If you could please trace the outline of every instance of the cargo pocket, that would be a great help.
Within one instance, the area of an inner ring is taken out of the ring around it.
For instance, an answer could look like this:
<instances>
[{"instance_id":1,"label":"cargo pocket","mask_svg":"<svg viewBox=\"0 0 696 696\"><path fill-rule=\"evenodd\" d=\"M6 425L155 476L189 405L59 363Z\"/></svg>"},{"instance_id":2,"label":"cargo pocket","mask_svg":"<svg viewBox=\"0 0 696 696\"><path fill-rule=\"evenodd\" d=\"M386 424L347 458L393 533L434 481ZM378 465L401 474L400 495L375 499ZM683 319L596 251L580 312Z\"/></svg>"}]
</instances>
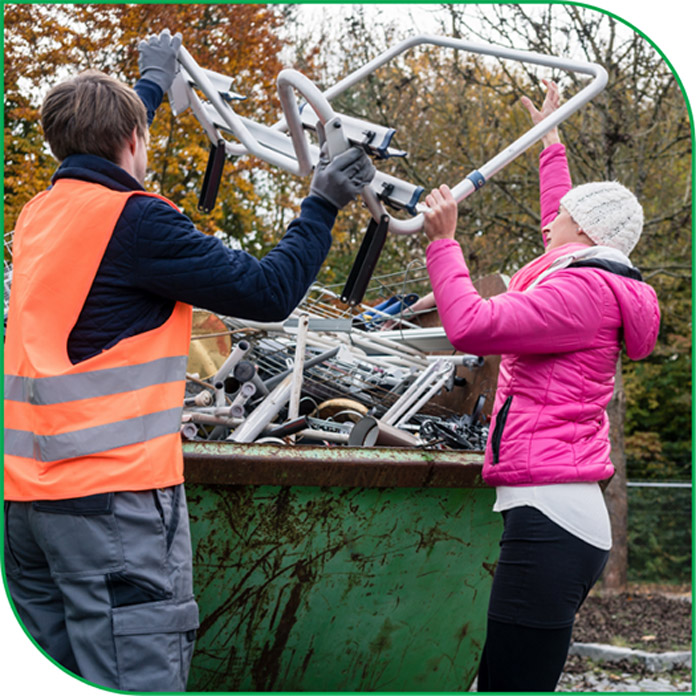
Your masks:
<instances>
[{"instance_id":1,"label":"cargo pocket","mask_svg":"<svg viewBox=\"0 0 696 696\"><path fill-rule=\"evenodd\" d=\"M496 424L491 437L491 443L493 458L493 464L497 464L499 462L500 446L506 421L513 397L508 396L496 417Z\"/></svg>"},{"instance_id":2,"label":"cargo pocket","mask_svg":"<svg viewBox=\"0 0 696 696\"><path fill-rule=\"evenodd\" d=\"M131 691L185 691L194 646L195 632L199 625L198 608L196 601L192 598L182 603L158 602L112 608L112 622L119 682L119 688Z\"/></svg>"},{"instance_id":3,"label":"cargo pocket","mask_svg":"<svg viewBox=\"0 0 696 696\"><path fill-rule=\"evenodd\" d=\"M37 538L45 541L42 545L53 574L57 577L102 574L120 571L124 566L123 547L114 512L114 493L104 493L77 498L57 500L42 500L32 502Z\"/></svg>"}]
</instances>

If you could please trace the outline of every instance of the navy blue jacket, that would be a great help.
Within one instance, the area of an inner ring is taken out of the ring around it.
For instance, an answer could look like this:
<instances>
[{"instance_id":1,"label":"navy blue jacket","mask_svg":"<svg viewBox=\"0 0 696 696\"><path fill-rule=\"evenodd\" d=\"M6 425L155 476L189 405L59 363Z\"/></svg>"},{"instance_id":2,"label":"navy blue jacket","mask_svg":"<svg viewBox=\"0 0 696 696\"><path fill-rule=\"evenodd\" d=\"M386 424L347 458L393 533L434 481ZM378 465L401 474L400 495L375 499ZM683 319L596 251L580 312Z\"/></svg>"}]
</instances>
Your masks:
<instances>
[{"instance_id":1,"label":"navy blue jacket","mask_svg":"<svg viewBox=\"0 0 696 696\"><path fill-rule=\"evenodd\" d=\"M159 327L170 315L177 300L221 314L258 321L279 321L287 317L298 304L317 275L331 245L331 232L338 210L319 197L309 196L302 202L300 216L292 222L276 247L260 260L246 252L227 248L219 239L205 235L196 229L190 219L159 199L136 195L129 199L117 223L81 312L68 340L68 353L72 362L79 362L98 353L123 339ZM93 155L72 155L63 160L52 181L67 178L89 181L117 191L143 191L139 183L114 163ZM162 97L159 88L141 79L135 88L146 106L150 120Z\"/></svg>"}]
</instances>

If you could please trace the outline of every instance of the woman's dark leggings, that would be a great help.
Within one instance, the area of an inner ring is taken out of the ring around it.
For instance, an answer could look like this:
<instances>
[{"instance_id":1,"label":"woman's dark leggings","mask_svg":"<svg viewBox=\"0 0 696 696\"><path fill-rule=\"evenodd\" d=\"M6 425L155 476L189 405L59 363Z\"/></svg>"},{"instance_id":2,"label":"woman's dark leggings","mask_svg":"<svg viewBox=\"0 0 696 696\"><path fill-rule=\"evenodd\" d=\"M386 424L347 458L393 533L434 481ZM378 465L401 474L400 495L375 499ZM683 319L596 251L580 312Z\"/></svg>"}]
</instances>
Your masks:
<instances>
[{"instance_id":1,"label":"woman's dark leggings","mask_svg":"<svg viewBox=\"0 0 696 696\"><path fill-rule=\"evenodd\" d=\"M525 506L505 511L500 557L495 573L488 614L487 634L478 675L478 692L539 692L554 691L566 660L575 614L605 566L609 553L584 542L560 527L535 508Z\"/></svg>"}]
</instances>

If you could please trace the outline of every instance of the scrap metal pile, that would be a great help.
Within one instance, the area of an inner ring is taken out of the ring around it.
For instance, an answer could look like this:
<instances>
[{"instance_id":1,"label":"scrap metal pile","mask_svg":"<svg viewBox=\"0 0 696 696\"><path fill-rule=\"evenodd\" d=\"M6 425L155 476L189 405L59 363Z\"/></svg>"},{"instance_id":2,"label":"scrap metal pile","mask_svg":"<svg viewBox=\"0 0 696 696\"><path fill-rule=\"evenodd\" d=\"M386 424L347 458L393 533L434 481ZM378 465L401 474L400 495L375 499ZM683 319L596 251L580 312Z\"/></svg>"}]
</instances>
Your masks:
<instances>
[{"instance_id":1,"label":"scrap metal pile","mask_svg":"<svg viewBox=\"0 0 696 696\"><path fill-rule=\"evenodd\" d=\"M489 430L482 411L486 395L479 395L470 413L459 414L436 398L442 393L467 388L466 381L456 375L457 365L476 371L484 360L476 355L455 355L441 328L427 330L398 316L417 296L396 296L377 308L366 307L359 316L347 315L333 301L336 296L326 288L313 287L307 299L289 319L280 324L261 324L196 312L182 424L182 437L191 440L225 440L239 443L264 442L287 444L414 447L483 450ZM449 355L430 355L421 348L449 351ZM397 330L379 330L397 321Z\"/></svg>"}]
</instances>

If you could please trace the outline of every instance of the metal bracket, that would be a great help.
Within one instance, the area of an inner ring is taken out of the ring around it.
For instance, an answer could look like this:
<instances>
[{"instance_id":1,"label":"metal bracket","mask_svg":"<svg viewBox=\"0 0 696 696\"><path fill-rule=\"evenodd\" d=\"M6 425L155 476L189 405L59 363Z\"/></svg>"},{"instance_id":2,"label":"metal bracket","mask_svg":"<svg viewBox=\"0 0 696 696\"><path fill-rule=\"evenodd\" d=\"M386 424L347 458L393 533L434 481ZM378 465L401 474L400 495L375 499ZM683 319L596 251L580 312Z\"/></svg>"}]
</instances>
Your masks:
<instances>
[{"instance_id":1,"label":"metal bracket","mask_svg":"<svg viewBox=\"0 0 696 696\"><path fill-rule=\"evenodd\" d=\"M225 151L224 142L221 138L217 144L211 144L210 151L207 164L198 204L198 209L207 213L211 211L214 207L218 192L225 160Z\"/></svg>"},{"instance_id":2,"label":"metal bracket","mask_svg":"<svg viewBox=\"0 0 696 696\"><path fill-rule=\"evenodd\" d=\"M384 214L378 223L371 219L341 295L341 301L353 306L359 304L362 300L384 245L388 231L389 216Z\"/></svg>"}]
</instances>

